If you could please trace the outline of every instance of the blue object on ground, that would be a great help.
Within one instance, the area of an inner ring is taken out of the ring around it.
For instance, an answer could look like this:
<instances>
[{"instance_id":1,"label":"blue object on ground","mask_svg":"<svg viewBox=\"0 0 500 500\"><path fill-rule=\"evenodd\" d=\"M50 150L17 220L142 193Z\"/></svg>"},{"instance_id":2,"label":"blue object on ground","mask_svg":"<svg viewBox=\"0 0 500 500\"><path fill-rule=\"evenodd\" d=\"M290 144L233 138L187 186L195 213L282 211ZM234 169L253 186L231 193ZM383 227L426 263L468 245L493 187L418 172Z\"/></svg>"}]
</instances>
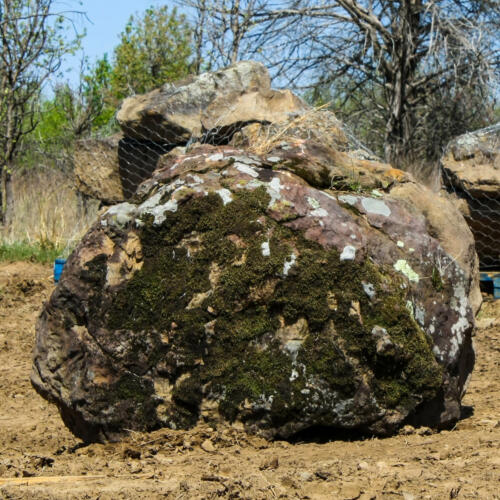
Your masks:
<instances>
[{"instance_id":1,"label":"blue object on ground","mask_svg":"<svg viewBox=\"0 0 500 500\"><path fill-rule=\"evenodd\" d=\"M59 280L65 263L66 263L66 259L62 259L60 258L55 260L54 265L54 280L57 284Z\"/></svg>"},{"instance_id":2,"label":"blue object on ground","mask_svg":"<svg viewBox=\"0 0 500 500\"><path fill-rule=\"evenodd\" d=\"M500 299L500 272L481 272L480 275L480 281L483 282L492 282L493 288L493 293L494 299Z\"/></svg>"}]
</instances>

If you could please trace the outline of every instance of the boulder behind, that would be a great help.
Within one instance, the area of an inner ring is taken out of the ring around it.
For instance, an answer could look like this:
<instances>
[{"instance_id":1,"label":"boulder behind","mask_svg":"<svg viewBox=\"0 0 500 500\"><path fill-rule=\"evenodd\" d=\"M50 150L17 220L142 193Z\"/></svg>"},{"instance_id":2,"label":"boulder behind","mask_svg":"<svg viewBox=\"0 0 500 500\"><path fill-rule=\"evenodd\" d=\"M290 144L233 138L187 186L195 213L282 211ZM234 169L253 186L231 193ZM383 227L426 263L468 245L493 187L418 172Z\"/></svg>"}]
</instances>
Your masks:
<instances>
[{"instance_id":1,"label":"boulder behind","mask_svg":"<svg viewBox=\"0 0 500 500\"><path fill-rule=\"evenodd\" d=\"M500 123L490 127L460 136L451 141L442 159L443 177L444 187L450 192L474 233L477 251L482 267L494 269L500 267Z\"/></svg>"}]
</instances>

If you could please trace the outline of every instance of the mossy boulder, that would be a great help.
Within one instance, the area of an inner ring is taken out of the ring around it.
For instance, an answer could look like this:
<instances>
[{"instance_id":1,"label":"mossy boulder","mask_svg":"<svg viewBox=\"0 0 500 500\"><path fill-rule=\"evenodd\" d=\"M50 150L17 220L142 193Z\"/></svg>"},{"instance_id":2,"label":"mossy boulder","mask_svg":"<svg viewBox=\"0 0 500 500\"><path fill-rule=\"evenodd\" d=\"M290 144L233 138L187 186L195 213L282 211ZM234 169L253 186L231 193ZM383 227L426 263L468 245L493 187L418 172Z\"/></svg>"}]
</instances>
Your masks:
<instances>
[{"instance_id":1,"label":"mossy boulder","mask_svg":"<svg viewBox=\"0 0 500 500\"><path fill-rule=\"evenodd\" d=\"M432 222L416 204L389 194L399 182L414 183L408 176L396 176L390 166L367 162L364 181L350 189L348 183L326 184L330 169L336 169L334 156L329 165L327 150L284 142L270 154L259 156L227 146L202 146L182 156L169 155L151 179L142 184L133 202L116 205L103 214L69 258L59 284L43 310L38 323L31 383L43 396L55 402L71 431L87 440L113 439L127 430L148 430L160 427L188 428L203 420L215 425L223 421L269 437L287 438L309 427L323 426L388 435L407 422L439 427L449 425L459 417L461 400L473 365L473 314L469 302L473 270L456 262L432 228Z\"/></svg>"}]
</instances>

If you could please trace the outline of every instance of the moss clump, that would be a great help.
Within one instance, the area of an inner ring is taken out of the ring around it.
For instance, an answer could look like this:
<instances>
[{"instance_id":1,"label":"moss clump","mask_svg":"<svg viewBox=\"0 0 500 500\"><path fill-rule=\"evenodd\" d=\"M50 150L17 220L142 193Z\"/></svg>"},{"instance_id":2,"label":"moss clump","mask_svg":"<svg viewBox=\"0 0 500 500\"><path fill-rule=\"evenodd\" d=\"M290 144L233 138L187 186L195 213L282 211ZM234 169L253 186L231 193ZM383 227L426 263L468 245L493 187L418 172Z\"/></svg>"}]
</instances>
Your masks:
<instances>
[{"instance_id":1,"label":"moss clump","mask_svg":"<svg viewBox=\"0 0 500 500\"><path fill-rule=\"evenodd\" d=\"M141 236L145 265L117 293L105 311L107 325L110 329L156 332L155 355L147 356L152 373L166 377L175 387L170 404L171 422L184 428L196 422L203 397L219 400L219 411L228 419L257 420L264 416L270 426L286 425L288 421L321 417L326 424L336 404L354 396L363 378L371 385L380 403L387 408L413 408L421 396L432 399L441 385L441 372L432 354L426 337L404 306L406 299L393 269L383 275L369 262L340 261L337 250L327 250L265 216L270 199L263 187L252 191L242 190L225 206L217 194L189 200L174 213L168 213L162 227L153 227L151 219L146 219ZM278 328L292 328L299 320L306 320L308 329L294 356L276 335ZM378 353L372 328L376 325L385 329L397 348L391 353ZM361 282L370 282L376 291L376 299L369 300ZM283 276L284 264L293 252L297 257L287 276ZM199 244L196 252L188 252L185 242L195 236ZM357 303L362 320L352 310ZM263 243L269 246L269 254L263 254ZM202 297L191 307L193 297ZM214 266L219 271L211 277ZM311 404L313 393L317 402Z\"/></svg>"},{"instance_id":2,"label":"moss clump","mask_svg":"<svg viewBox=\"0 0 500 500\"><path fill-rule=\"evenodd\" d=\"M432 271L432 277L431 275L432 284L435 290L439 292L443 290L444 288L444 284L440 273L438 269L434 267Z\"/></svg>"}]
</instances>

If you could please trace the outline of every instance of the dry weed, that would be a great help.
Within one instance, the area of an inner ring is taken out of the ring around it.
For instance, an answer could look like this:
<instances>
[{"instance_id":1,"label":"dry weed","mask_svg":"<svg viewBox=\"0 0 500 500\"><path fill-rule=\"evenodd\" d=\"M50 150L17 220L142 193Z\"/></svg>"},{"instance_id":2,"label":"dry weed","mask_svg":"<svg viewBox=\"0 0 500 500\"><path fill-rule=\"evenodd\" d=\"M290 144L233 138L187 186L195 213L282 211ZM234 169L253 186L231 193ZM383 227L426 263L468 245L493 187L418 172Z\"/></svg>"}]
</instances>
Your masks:
<instances>
[{"instance_id":1,"label":"dry weed","mask_svg":"<svg viewBox=\"0 0 500 500\"><path fill-rule=\"evenodd\" d=\"M321 112L329 107L331 103L327 103L318 107L312 108L308 111L300 114L283 126L259 126L256 135L252 137L252 141L248 149L252 152L259 155L264 155L268 153L277 145L291 133L292 136L295 130L300 128L302 124L309 122L316 117L320 120L322 119ZM340 122L337 123L340 130Z\"/></svg>"},{"instance_id":2,"label":"dry weed","mask_svg":"<svg viewBox=\"0 0 500 500\"><path fill-rule=\"evenodd\" d=\"M66 249L66 254L72 249L90 226L97 215L97 204L92 204L86 214L79 207L78 198L68 174L55 170L32 170L14 175L13 179L14 207L11 222L1 235L3 241L10 243L22 241L27 243Z\"/></svg>"}]
</instances>

